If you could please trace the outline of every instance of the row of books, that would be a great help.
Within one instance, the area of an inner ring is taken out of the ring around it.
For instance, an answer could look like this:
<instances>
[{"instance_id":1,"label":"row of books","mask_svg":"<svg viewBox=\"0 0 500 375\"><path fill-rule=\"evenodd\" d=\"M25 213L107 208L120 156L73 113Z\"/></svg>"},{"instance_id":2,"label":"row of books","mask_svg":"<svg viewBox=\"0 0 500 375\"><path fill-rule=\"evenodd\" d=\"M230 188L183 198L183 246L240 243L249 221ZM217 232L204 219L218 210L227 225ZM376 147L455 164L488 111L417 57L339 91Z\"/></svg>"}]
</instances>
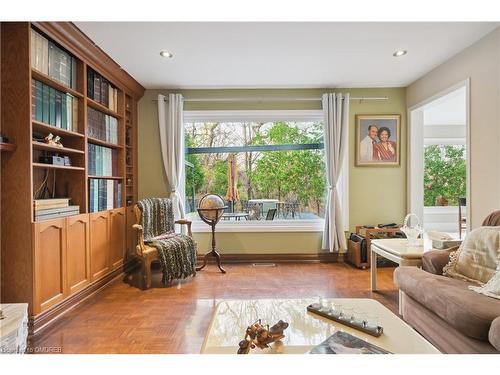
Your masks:
<instances>
[{"instance_id":1,"label":"row of books","mask_svg":"<svg viewBox=\"0 0 500 375\"><path fill-rule=\"evenodd\" d=\"M53 199L42 199L34 200L34 218L36 222L46 220L58 218L74 215L78 215L80 212L80 207L77 205L69 205L70 198L57 198Z\"/></svg>"},{"instance_id":2,"label":"row of books","mask_svg":"<svg viewBox=\"0 0 500 375\"><path fill-rule=\"evenodd\" d=\"M40 72L47 75L66 86L76 89L76 79L77 63L74 57L40 34L36 31L32 29L31 32L31 66Z\"/></svg>"},{"instance_id":3,"label":"row of books","mask_svg":"<svg viewBox=\"0 0 500 375\"><path fill-rule=\"evenodd\" d=\"M87 96L92 99L102 104L111 110L117 112L118 108L118 98L117 100L118 93L117 89L107 80L98 73L89 67L87 71Z\"/></svg>"},{"instance_id":4,"label":"row of books","mask_svg":"<svg viewBox=\"0 0 500 375\"><path fill-rule=\"evenodd\" d=\"M118 122L117 118L105 114L90 107L87 107L87 135L90 137L100 139L100 140L115 144L118 144Z\"/></svg>"},{"instance_id":5,"label":"row of books","mask_svg":"<svg viewBox=\"0 0 500 375\"><path fill-rule=\"evenodd\" d=\"M122 182L116 180L96 179L89 179L89 212L95 212L117 208L122 206Z\"/></svg>"},{"instance_id":6,"label":"row of books","mask_svg":"<svg viewBox=\"0 0 500 375\"><path fill-rule=\"evenodd\" d=\"M88 174L94 176L116 176L119 174L118 161L118 154L116 150L110 148L89 143L88 146Z\"/></svg>"},{"instance_id":7,"label":"row of books","mask_svg":"<svg viewBox=\"0 0 500 375\"><path fill-rule=\"evenodd\" d=\"M39 81L32 79L32 118L38 121L68 130L77 131L78 127L78 99L69 94L57 90Z\"/></svg>"}]
</instances>

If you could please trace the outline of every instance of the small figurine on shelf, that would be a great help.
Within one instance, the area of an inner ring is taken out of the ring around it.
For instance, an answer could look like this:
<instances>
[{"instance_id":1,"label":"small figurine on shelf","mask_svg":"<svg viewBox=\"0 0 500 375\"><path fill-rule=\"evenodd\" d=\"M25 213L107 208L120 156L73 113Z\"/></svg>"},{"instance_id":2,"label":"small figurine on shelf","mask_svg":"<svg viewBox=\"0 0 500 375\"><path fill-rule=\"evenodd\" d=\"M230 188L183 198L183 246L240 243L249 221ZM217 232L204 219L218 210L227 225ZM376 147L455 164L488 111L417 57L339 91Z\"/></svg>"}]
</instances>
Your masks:
<instances>
[{"instance_id":1,"label":"small figurine on shelf","mask_svg":"<svg viewBox=\"0 0 500 375\"><path fill-rule=\"evenodd\" d=\"M51 133L49 133L44 139L46 143L52 146L61 147L63 147L62 143L60 142L60 138L59 136L55 136Z\"/></svg>"},{"instance_id":2,"label":"small figurine on shelf","mask_svg":"<svg viewBox=\"0 0 500 375\"><path fill-rule=\"evenodd\" d=\"M259 320L247 328L244 340L240 341L237 354L248 354L250 350L255 348L256 346L262 349L269 347L269 344L281 340L284 336L283 331L288 328L289 324L281 320L269 329L269 325L263 326L260 319Z\"/></svg>"}]
</instances>

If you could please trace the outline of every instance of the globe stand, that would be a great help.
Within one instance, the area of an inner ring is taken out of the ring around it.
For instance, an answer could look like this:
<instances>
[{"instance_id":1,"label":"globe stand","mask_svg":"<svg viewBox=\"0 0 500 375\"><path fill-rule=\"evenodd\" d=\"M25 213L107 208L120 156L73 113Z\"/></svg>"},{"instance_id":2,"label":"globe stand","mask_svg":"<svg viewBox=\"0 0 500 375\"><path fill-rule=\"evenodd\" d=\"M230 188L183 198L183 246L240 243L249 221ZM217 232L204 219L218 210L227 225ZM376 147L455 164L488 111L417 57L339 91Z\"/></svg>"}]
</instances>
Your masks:
<instances>
[{"instance_id":1,"label":"globe stand","mask_svg":"<svg viewBox=\"0 0 500 375\"><path fill-rule=\"evenodd\" d=\"M218 223L227 207L222 205L222 204L215 207L205 207L205 203L214 197L221 203L224 202L220 196L208 194L201 198L197 211L200 217L205 223L211 226L212 238L212 249L204 255L203 261L203 265L196 268L196 272L202 270L207 264L207 258L211 256L215 257L218 267L222 273L227 273L221 265L221 259L219 254L216 249L215 228L217 223Z\"/></svg>"},{"instance_id":2,"label":"globe stand","mask_svg":"<svg viewBox=\"0 0 500 375\"><path fill-rule=\"evenodd\" d=\"M207 264L207 259L210 255L211 256L215 257L217 264L218 267L222 273L226 273L225 269L221 266L221 260L220 255L217 251L216 248L215 231L215 227L217 223L215 220L205 220L202 216L202 220L204 221L211 226L212 232L212 249L204 255L203 261L203 265L199 267L196 268L196 271L199 271L203 269Z\"/></svg>"}]
</instances>

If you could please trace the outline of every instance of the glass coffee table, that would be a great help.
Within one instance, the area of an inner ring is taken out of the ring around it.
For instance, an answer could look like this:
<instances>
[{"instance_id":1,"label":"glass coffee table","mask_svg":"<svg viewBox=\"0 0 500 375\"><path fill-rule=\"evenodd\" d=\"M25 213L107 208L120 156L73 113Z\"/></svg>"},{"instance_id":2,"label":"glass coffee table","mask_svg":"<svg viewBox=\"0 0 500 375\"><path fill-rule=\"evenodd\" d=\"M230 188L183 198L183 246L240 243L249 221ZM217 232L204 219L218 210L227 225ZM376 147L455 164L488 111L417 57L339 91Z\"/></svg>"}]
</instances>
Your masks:
<instances>
[{"instance_id":1,"label":"glass coffee table","mask_svg":"<svg viewBox=\"0 0 500 375\"><path fill-rule=\"evenodd\" d=\"M340 298L325 300L330 303L334 301L345 308L353 308L355 312L372 314L377 317L379 325L383 327L384 333L378 338L307 311L307 306L312 303L317 302L317 299L267 299L245 300L224 300L219 302L216 307L201 350L202 354L236 354L239 342L244 338L246 327L260 319L265 324L273 325L281 319L289 323L289 327L284 331L285 337L279 342L271 344L270 348L262 350L257 348L250 351L251 354L268 353L300 354L305 353L328 338L337 331L344 331L350 334L393 353L416 354L424 354L439 353L439 351L406 323L379 302L372 299L359 299Z\"/></svg>"}]
</instances>

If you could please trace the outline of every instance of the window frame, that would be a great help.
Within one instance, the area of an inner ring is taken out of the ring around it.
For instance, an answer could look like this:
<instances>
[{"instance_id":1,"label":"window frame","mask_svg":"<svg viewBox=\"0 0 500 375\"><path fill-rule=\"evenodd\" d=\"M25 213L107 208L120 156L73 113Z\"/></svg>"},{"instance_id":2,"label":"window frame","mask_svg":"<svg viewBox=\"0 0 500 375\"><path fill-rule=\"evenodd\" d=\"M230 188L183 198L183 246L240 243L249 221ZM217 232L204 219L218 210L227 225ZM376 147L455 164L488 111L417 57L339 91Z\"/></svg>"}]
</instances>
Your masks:
<instances>
[{"instance_id":1,"label":"window frame","mask_svg":"<svg viewBox=\"0 0 500 375\"><path fill-rule=\"evenodd\" d=\"M286 121L298 122L305 121L324 121L323 110L317 110L202 110L185 110L183 115L184 119L184 123L199 122L263 122ZM265 220L251 221L226 222L221 220L217 225L217 232L231 232L235 233L242 232L323 232L324 228L324 219L316 220L278 220L270 222ZM344 218L344 230L348 230L349 223L348 187L349 173L348 169L349 163L349 151L347 146L346 154L341 175L337 184ZM211 232L210 227L203 222L193 221L193 231L198 232ZM183 176L182 181L182 198L185 199L185 180ZM182 175L184 176L185 172L183 167Z\"/></svg>"}]
</instances>

